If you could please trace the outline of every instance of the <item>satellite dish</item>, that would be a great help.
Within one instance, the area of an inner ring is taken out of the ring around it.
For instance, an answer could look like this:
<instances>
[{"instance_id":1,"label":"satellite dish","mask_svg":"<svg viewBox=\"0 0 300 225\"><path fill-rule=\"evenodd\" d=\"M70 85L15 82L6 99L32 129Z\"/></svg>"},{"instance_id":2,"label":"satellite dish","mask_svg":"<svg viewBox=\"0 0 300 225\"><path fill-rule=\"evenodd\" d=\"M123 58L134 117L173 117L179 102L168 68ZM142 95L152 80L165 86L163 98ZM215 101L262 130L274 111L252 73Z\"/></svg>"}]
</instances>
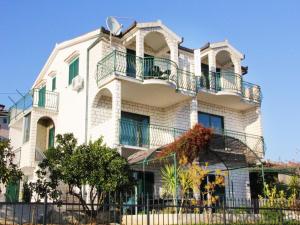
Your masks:
<instances>
[{"instance_id":1,"label":"satellite dish","mask_svg":"<svg viewBox=\"0 0 300 225\"><path fill-rule=\"evenodd\" d=\"M107 27L111 34L115 35L116 36L120 34L121 32L122 26L123 25L119 23L116 18L115 18L111 16L109 17L107 17L106 22Z\"/></svg>"}]
</instances>

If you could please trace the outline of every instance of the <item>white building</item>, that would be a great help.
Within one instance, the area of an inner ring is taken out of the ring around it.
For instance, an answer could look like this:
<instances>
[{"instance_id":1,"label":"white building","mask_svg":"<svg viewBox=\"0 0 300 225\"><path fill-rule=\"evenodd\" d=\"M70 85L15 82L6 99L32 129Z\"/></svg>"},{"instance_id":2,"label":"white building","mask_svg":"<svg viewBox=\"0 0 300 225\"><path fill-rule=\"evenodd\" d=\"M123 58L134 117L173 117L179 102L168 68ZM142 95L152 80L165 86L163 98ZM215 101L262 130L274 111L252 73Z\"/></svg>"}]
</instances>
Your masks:
<instances>
[{"instance_id":1,"label":"white building","mask_svg":"<svg viewBox=\"0 0 300 225\"><path fill-rule=\"evenodd\" d=\"M120 35L112 37L111 44L109 32L102 28L56 45L33 85L31 92L11 108L10 131L11 142L17 153L18 164L30 181L33 176L33 171L43 156L43 151L54 144L54 134L72 132L81 144L98 138L102 135L107 144L118 149L126 157L138 151L142 152L168 144L185 131L199 122L207 126L215 128L216 138L221 137L222 141L214 145L216 152L223 152L218 157L220 162L210 164L212 168L227 168L231 158L222 154L234 154L239 156L242 162L236 161L231 164L246 165L251 157L256 156L252 163L263 157L263 146L260 104L261 104L260 86L246 82L244 77L248 68L241 65L244 55L230 44L227 40L215 43L208 43L203 48L191 49L182 46L183 38L176 34L161 22L135 23ZM246 167L229 171L230 177L226 182L226 196L233 194L237 197L250 197L249 174ZM160 181L159 170L156 169L149 179L155 193L159 192Z\"/></svg>"}]
</instances>

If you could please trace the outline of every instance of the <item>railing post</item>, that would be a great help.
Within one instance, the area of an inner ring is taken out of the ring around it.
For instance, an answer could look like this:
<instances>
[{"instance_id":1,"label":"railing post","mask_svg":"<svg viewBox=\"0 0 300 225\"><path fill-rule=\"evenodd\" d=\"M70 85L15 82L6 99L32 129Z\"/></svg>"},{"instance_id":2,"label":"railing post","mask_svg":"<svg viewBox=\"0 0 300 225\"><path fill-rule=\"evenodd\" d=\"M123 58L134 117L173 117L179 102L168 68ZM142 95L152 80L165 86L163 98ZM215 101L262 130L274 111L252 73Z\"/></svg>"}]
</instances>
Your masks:
<instances>
[{"instance_id":1,"label":"railing post","mask_svg":"<svg viewBox=\"0 0 300 225\"><path fill-rule=\"evenodd\" d=\"M43 221L43 225L46 225L47 223L47 193L46 193L44 201L44 210Z\"/></svg>"},{"instance_id":2,"label":"railing post","mask_svg":"<svg viewBox=\"0 0 300 225\"><path fill-rule=\"evenodd\" d=\"M280 216L279 214L280 218L280 222L279 220L280 224L281 225L285 224L282 222L284 221L283 216L284 216L282 210L282 206L280 206Z\"/></svg>"},{"instance_id":3,"label":"railing post","mask_svg":"<svg viewBox=\"0 0 300 225\"><path fill-rule=\"evenodd\" d=\"M116 71L116 51L114 51L114 63L113 61L114 65L114 74Z\"/></svg>"},{"instance_id":4,"label":"railing post","mask_svg":"<svg viewBox=\"0 0 300 225\"><path fill-rule=\"evenodd\" d=\"M150 225L150 219L149 204L149 197L147 193L147 199L146 204L148 205L146 205L147 219L147 225Z\"/></svg>"},{"instance_id":5,"label":"railing post","mask_svg":"<svg viewBox=\"0 0 300 225\"><path fill-rule=\"evenodd\" d=\"M223 207L223 224L226 225L226 221L227 223L226 218L226 205L224 200L222 205Z\"/></svg>"}]
</instances>

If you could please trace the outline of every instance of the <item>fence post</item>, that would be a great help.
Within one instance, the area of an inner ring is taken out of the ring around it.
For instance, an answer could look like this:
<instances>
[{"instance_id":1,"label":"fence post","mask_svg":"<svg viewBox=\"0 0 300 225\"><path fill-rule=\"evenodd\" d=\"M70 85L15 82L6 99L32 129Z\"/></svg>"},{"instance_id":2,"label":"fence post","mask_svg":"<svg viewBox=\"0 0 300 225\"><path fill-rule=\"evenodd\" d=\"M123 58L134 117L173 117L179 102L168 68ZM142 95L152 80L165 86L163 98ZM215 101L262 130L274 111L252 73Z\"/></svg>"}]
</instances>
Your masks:
<instances>
[{"instance_id":1,"label":"fence post","mask_svg":"<svg viewBox=\"0 0 300 225\"><path fill-rule=\"evenodd\" d=\"M44 204L44 210L43 221L43 225L46 225L47 223L47 194L45 195Z\"/></svg>"},{"instance_id":2,"label":"fence post","mask_svg":"<svg viewBox=\"0 0 300 225\"><path fill-rule=\"evenodd\" d=\"M222 204L223 206L223 221L224 225L226 225L226 205L224 200Z\"/></svg>"},{"instance_id":3,"label":"fence post","mask_svg":"<svg viewBox=\"0 0 300 225\"><path fill-rule=\"evenodd\" d=\"M280 206L280 224L283 225L283 220L284 222L283 217L282 206Z\"/></svg>"},{"instance_id":4,"label":"fence post","mask_svg":"<svg viewBox=\"0 0 300 225\"><path fill-rule=\"evenodd\" d=\"M147 212L147 225L150 225L150 218L149 205L149 197L147 193L147 200L146 204L147 204L146 208Z\"/></svg>"}]
</instances>

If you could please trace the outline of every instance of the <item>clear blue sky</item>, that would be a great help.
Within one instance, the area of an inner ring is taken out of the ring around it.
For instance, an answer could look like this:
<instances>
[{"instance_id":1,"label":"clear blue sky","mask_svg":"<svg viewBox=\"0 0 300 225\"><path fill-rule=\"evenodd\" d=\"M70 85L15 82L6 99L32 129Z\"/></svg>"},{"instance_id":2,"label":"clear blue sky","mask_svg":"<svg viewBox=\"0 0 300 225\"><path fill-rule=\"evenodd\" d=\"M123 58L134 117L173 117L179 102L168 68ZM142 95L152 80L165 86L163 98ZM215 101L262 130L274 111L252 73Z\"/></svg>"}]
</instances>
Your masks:
<instances>
[{"instance_id":1,"label":"clear blue sky","mask_svg":"<svg viewBox=\"0 0 300 225\"><path fill-rule=\"evenodd\" d=\"M208 42L218 41L228 39L232 44L247 56L243 64L249 66L249 72L245 78L249 81L261 85L264 97L262 105L264 132L267 148L267 158L275 160L300 160L300 75L298 66L300 66L300 1L279 0L261 1L222 0L208 1L175 0L171 1L160 0L144 1L130 1L68 0L26 0L15 1L11 0L0 0L0 93L13 92L17 89L23 92L28 90L48 57L56 42L60 42L90 31L105 25L105 18L110 15L117 16L131 17L138 21L151 21L159 19L178 34L184 38L184 45L193 48L197 48ZM11 105L6 94L0 94L0 103ZM13 98L17 99L19 95L11 94Z\"/></svg>"}]
</instances>

